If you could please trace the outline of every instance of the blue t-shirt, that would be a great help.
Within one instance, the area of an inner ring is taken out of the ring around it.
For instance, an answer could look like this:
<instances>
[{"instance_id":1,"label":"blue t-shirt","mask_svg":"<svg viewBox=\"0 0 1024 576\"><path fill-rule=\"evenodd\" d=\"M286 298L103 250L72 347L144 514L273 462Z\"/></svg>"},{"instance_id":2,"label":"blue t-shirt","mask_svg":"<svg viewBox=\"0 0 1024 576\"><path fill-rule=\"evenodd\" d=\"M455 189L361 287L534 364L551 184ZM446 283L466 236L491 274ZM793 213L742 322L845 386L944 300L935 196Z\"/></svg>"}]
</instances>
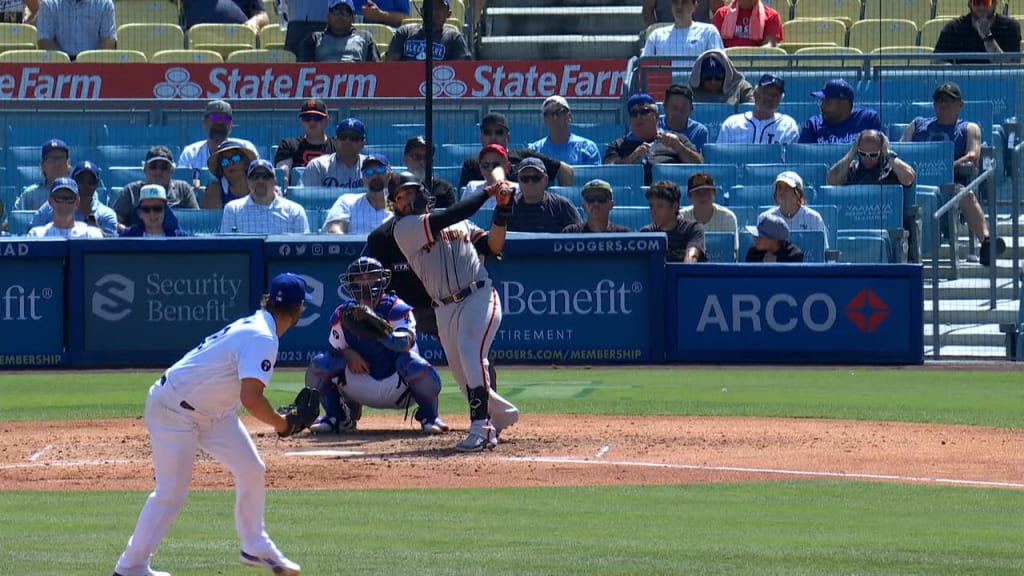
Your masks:
<instances>
[{"instance_id":1,"label":"blue t-shirt","mask_svg":"<svg viewBox=\"0 0 1024 576\"><path fill-rule=\"evenodd\" d=\"M202 23L244 24L252 14L264 11L262 2L258 0L184 0L183 7L187 27Z\"/></svg>"},{"instance_id":2,"label":"blue t-shirt","mask_svg":"<svg viewBox=\"0 0 1024 576\"><path fill-rule=\"evenodd\" d=\"M595 142L571 133L568 140L565 144L552 144L547 137L541 139L528 145L528 148L571 165L601 165L601 154Z\"/></svg>"},{"instance_id":3,"label":"blue t-shirt","mask_svg":"<svg viewBox=\"0 0 1024 576\"><path fill-rule=\"evenodd\" d=\"M939 124L936 117L926 118L917 116L912 123L913 128L912 141L917 142L940 141L952 141L954 146L953 160L963 157L966 153L968 122L958 119L954 125Z\"/></svg>"},{"instance_id":4,"label":"blue t-shirt","mask_svg":"<svg viewBox=\"0 0 1024 576\"><path fill-rule=\"evenodd\" d=\"M701 152L708 139L708 130L706 126L688 117L687 127L682 131L677 131L667 127L665 120L665 115L660 115L658 123L659 129L665 130L671 132L684 135L691 141L698 152Z\"/></svg>"},{"instance_id":5,"label":"blue t-shirt","mask_svg":"<svg viewBox=\"0 0 1024 576\"><path fill-rule=\"evenodd\" d=\"M398 12L410 15L411 9L409 0L375 0L375 3L379 9L385 12ZM367 3L367 0L353 0L356 14L361 15L363 6Z\"/></svg>"},{"instance_id":6,"label":"blue t-shirt","mask_svg":"<svg viewBox=\"0 0 1024 576\"><path fill-rule=\"evenodd\" d=\"M810 117L802 127L798 141L800 143L852 143L863 130L872 129L885 132L878 113L871 109L854 108L847 119L835 125L826 125L820 114Z\"/></svg>"}]
</instances>

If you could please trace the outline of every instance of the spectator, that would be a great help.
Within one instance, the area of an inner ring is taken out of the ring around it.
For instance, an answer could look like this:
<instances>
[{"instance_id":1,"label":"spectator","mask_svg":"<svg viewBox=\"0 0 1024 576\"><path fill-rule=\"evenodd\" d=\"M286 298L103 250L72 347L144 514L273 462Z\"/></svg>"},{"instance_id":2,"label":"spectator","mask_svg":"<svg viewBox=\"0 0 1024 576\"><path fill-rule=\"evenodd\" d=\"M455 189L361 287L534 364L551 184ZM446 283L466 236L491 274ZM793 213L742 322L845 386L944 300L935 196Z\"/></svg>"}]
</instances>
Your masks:
<instances>
[{"instance_id":1,"label":"spectator","mask_svg":"<svg viewBox=\"0 0 1024 576\"><path fill-rule=\"evenodd\" d=\"M759 0L732 0L729 5L720 8L715 12L712 22L720 34L726 48L741 46L777 46L783 39L783 26L779 13Z\"/></svg>"},{"instance_id":2,"label":"spectator","mask_svg":"<svg viewBox=\"0 0 1024 576\"><path fill-rule=\"evenodd\" d=\"M745 262L777 262L784 263L803 262L805 254L795 245L788 241L789 227L785 219L770 213L764 213L759 216L757 226L745 226L745 230L754 236L754 245L749 248L745 258Z\"/></svg>"},{"instance_id":3,"label":"spectator","mask_svg":"<svg viewBox=\"0 0 1024 576\"><path fill-rule=\"evenodd\" d=\"M373 154L366 157L362 164L362 181L366 191L362 193L351 193L341 195L328 212L323 228L325 233L336 234L368 234L391 216L387 204L387 184L391 179L391 172L388 160L382 155Z\"/></svg>"},{"instance_id":4,"label":"spectator","mask_svg":"<svg viewBox=\"0 0 1024 576\"><path fill-rule=\"evenodd\" d=\"M683 262L690 263L706 261L704 227L698 222L683 219L679 214L681 190L673 181L660 181L651 185L645 195L648 201L652 223L641 228L639 232L663 232L667 234L667 247L666 260L670 262Z\"/></svg>"},{"instance_id":5,"label":"spectator","mask_svg":"<svg viewBox=\"0 0 1024 576\"><path fill-rule=\"evenodd\" d=\"M642 57L659 56L697 56L709 50L724 48L719 32L713 25L703 22L695 22L693 17L696 9L695 0L672 0L673 26L655 29L649 34L641 54Z\"/></svg>"},{"instance_id":6,"label":"spectator","mask_svg":"<svg viewBox=\"0 0 1024 576\"><path fill-rule=\"evenodd\" d=\"M665 113L659 117L658 128L662 130L684 136L689 139L698 153L702 153L703 148L708 138L708 130L705 125L692 119L691 115L693 111L693 91L687 84L671 84L665 93L663 105Z\"/></svg>"},{"instance_id":7,"label":"spectator","mask_svg":"<svg viewBox=\"0 0 1024 576\"><path fill-rule=\"evenodd\" d=\"M785 84L783 79L773 74L763 74L754 93L754 106L752 111L731 115L722 123L716 143L750 143L759 144L788 143L796 141L799 136L799 127L792 117L776 112L784 95Z\"/></svg>"},{"instance_id":8,"label":"spectator","mask_svg":"<svg viewBox=\"0 0 1024 576\"><path fill-rule=\"evenodd\" d=\"M64 0L40 0L36 23L39 50L64 51L73 60L83 51L101 49L114 49L116 45L116 35L115 8L112 0L78 0L71 2Z\"/></svg>"},{"instance_id":9,"label":"spectator","mask_svg":"<svg viewBox=\"0 0 1024 576\"><path fill-rule=\"evenodd\" d=\"M140 200L142 187L148 184L156 184L161 186L165 192L167 207L190 209L200 208L190 182L172 179L174 168L173 158L170 150L164 146L154 146L147 151L143 164L144 179L130 183L124 188L116 200L113 207L119 222L122 226L132 225L135 216L134 212Z\"/></svg>"},{"instance_id":10,"label":"spectator","mask_svg":"<svg viewBox=\"0 0 1024 576\"><path fill-rule=\"evenodd\" d=\"M810 117L805 123L801 130L798 143L848 143L857 139L860 133L868 129L884 131L879 115L874 109L854 108L854 92L849 83L841 79L834 79L827 82L821 91L811 92L812 96L821 100L820 104L821 114Z\"/></svg>"},{"instance_id":11,"label":"spectator","mask_svg":"<svg viewBox=\"0 0 1024 576\"><path fill-rule=\"evenodd\" d=\"M352 0L329 0L327 15L327 23L325 29L313 33L306 39L297 55L299 62L380 62L378 49L371 34L366 30L358 30L354 28L355 16Z\"/></svg>"},{"instance_id":12,"label":"spectator","mask_svg":"<svg viewBox=\"0 0 1024 576\"><path fill-rule=\"evenodd\" d=\"M70 177L77 183L79 195L79 203L73 214L75 220L84 222L88 225L98 227L106 237L117 236L119 229L116 213L100 201L96 194L100 181L101 169L89 160L77 164ZM32 226L41 226L53 220L53 207L49 202L39 208L33 217Z\"/></svg>"},{"instance_id":13,"label":"spectator","mask_svg":"<svg viewBox=\"0 0 1024 576\"><path fill-rule=\"evenodd\" d=\"M567 226L561 231L564 233L608 233L631 232L628 227L610 222L610 213L614 206L613 189L610 183L599 179L595 179L586 183L582 190L583 209L587 217L586 222L581 222Z\"/></svg>"},{"instance_id":14,"label":"spectator","mask_svg":"<svg viewBox=\"0 0 1024 576\"><path fill-rule=\"evenodd\" d=\"M261 0L182 0L181 7L187 28L204 23L233 24L241 24L250 28L257 34L261 28L269 23L269 19L265 11Z\"/></svg>"},{"instance_id":15,"label":"spectator","mask_svg":"<svg viewBox=\"0 0 1024 576\"><path fill-rule=\"evenodd\" d=\"M56 179L66 177L70 174L71 169L69 147L63 140L53 139L42 144L40 168L44 181L31 185L24 190L15 201L13 210L38 210L42 205L47 203L52 185Z\"/></svg>"},{"instance_id":16,"label":"spectator","mask_svg":"<svg viewBox=\"0 0 1024 576\"><path fill-rule=\"evenodd\" d=\"M852 144L847 154L831 166L827 174L827 184L835 186L861 184L899 184L905 187L912 186L916 177L915 170L892 152L888 138L884 133L876 130L864 130Z\"/></svg>"},{"instance_id":17,"label":"spectator","mask_svg":"<svg viewBox=\"0 0 1024 576\"><path fill-rule=\"evenodd\" d=\"M190 235L180 228L178 221L170 208L166 189L161 184L146 184L140 188L131 226L122 230L120 237L180 237Z\"/></svg>"},{"instance_id":18,"label":"spectator","mask_svg":"<svg viewBox=\"0 0 1024 576\"><path fill-rule=\"evenodd\" d=\"M934 48L934 53L986 53L990 54L1017 53L1021 51L1021 32L1019 22L1013 18L998 13L998 0L968 0L969 12L948 22L941 31ZM990 62L1000 64L1012 64L1017 60L997 60L985 58L951 59L952 64L986 64Z\"/></svg>"},{"instance_id":19,"label":"spectator","mask_svg":"<svg viewBox=\"0 0 1024 576\"><path fill-rule=\"evenodd\" d=\"M601 161L601 155L596 144L591 140L572 133L569 129L573 119L570 107L566 99L560 96L550 96L542 103L542 117L548 131L548 136L530 144L528 148L571 165L599 165Z\"/></svg>"},{"instance_id":20,"label":"spectator","mask_svg":"<svg viewBox=\"0 0 1024 576\"><path fill-rule=\"evenodd\" d=\"M53 213L52 221L44 225L32 227L28 232L28 236L33 237L94 238L103 238L103 232L98 228L76 220L74 215L79 203L78 187L73 179L65 177L55 179L50 190L49 201Z\"/></svg>"},{"instance_id":21,"label":"spectator","mask_svg":"<svg viewBox=\"0 0 1024 576\"><path fill-rule=\"evenodd\" d=\"M18 23L35 24L37 14L39 10L39 0L8 0L0 5L0 23Z\"/></svg>"},{"instance_id":22,"label":"spectator","mask_svg":"<svg viewBox=\"0 0 1024 576\"><path fill-rule=\"evenodd\" d=\"M463 200L480 192L484 187L494 185L498 180L494 173L496 168L501 167L505 172L507 181L517 176L510 163L508 154L504 147L498 144L490 144L483 147L479 153L478 160L480 175L483 179L470 181L465 188L462 196ZM494 209L496 203L493 198L488 198L483 205L484 208ZM518 193L518 183L512 183L512 194Z\"/></svg>"},{"instance_id":23,"label":"spectator","mask_svg":"<svg viewBox=\"0 0 1024 576\"><path fill-rule=\"evenodd\" d=\"M724 52L720 50L711 50L700 55L693 66L689 82L694 94L694 102L716 102L736 105L742 103L753 102L753 87L735 67Z\"/></svg>"},{"instance_id":24,"label":"spectator","mask_svg":"<svg viewBox=\"0 0 1024 576\"><path fill-rule=\"evenodd\" d=\"M933 107L936 115L930 118L917 117L907 126L900 140L908 142L953 141L953 158L954 182L963 187L977 176L981 154L981 130L978 124L960 119L959 115L964 105L960 87L951 81L940 85L933 93ZM974 192L969 190L959 201L959 207L970 230L982 242L979 261L986 266L991 262L991 244L987 220ZM997 237L996 242L998 254L1005 250L1005 242Z\"/></svg>"},{"instance_id":25,"label":"spectator","mask_svg":"<svg viewBox=\"0 0 1024 576\"><path fill-rule=\"evenodd\" d=\"M716 184L712 175L704 172L699 172L690 176L687 182L688 195L691 205L680 210L680 216L685 220L699 222L703 227L705 232L727 232L734 234L733 262L739 249L738 225L736 216L731 210L719 205L715 202L717 191Z\"/></svg>"},{"instance_id":26,"label":"spectator","mask_svg":"<svg viewBox=\"0 0 1024 576\"><path fill-rule=\"evenodd\" d=\"M581 219L578 211L571 201L560 195L546 191L548 180L543 163L538 158L527 158L521 162L517 171L520 191L513 199L513 212L508 220L507 231L512 232L545 233L558 233L568 226L581 223Z\"/></svg>"},{"instance_id":27,"label":"spectator","mask_svg":"<svg viewBox=\"0 0 1024 576\"><path fill-rule=\"evenodd\" d=\"M216 152L207 161L210 172L216 179L207 185L202 203L202 209L221 209L233 200L246 197L249 192L248 180L246 176L249 166L257 157L255 152L244 147L238 140L228 140L221 143Z\"/></svg>"},{"instance_id":28,"label":"spectator","mask_svg":"<svg viewBox=\"0 0 1024 576\"><path fill-rule=\"evenodd\" d=\"M781 173L776 177L775 184L774 199L777 206L764 212L762 215L769 214L779 216L785 220L790 230L819 230L825 233L825 248L828 249L828 236L824 222L820 214L814 210L806 206L806 198L802 179L796 172L786 171Z\"/></svg>"},{"instance_id":29,"label":"spectator","mask_svg":"<svg viewBox=\"0 0 1024 576\"><path fill-rule=\"evenodd\" d=\"M364 22L384 24L394 28L400 26L403 21L411 16L411 8L409 0L353 0L357 15L361 15ZM441 2L437 1L435 5Z\"/></svg>"},{"instance_id":30,"label":"spectator","mask_svg":"<svg viewBox=\"0 0 1024 576\"><path fill-rule=\"evenodd\" d=\"M674 21L672 0L643 0L642 13L645 28L656 23L670 23ZM700 22L709 22L711 16L717 8L723 5L723 0L698 0L696 3L696 9L693 15L693 19Z\"/></svg>"},{"instance_id":31,"label":"spectator","mask_svg":"<svg viewBox=\"0 0 1024 576\"><path fill-rule=\"evenodd\" d=\"M294 53L298 57L304 45L313 33L324 30L327 25L325 19L329 9L329 0L276 0L275 7L279 13L279 18L286 23L285 49Z\"/></svg>"},{"instance_id":32,"label":"spectator","mask_svg":"<svg viewBox=\"0 0 1024 576\"><path fill-rule=\"evenodd\" d=\"M248 195L232 200L224 206L221 227L221 233L264 234L308 234L310 231L306 213L301 205L285 198L280 194L276 185L274 167L268 160L258 159L248 165L247 174Z\"/></svg>"},{"instance_id":33,"label":"spectator","mask_svg":"<svg viewBox=\"0 0 1024 576\"><path fill-rule=\"evenodd\" d=\"M299 117L303 132L302 136L282 139L275 154L274 162L277 167L285 171L285 182L290 182L290 172L293 167L306 167L309 162L316 158L326 154L331 154L337 151L335 139L326 136L326 129L330 119L326 104L321 99L309 99L303 103L300 108Z\"/></svg>"},{"instance_id":34,"label":"spectator","mask_svg":"<svg viewBox=\"0 0 1024 576\"><path fill-rule=\"evenodd\" d=\"M514 181L516 177L514 170L523 159L529 157L537 157L544 163L550 181L557 181L560 186L571 186L573 182L573 168L568 164L529 149L517 149L509 150L510 133L507 118L501 113L489 113L480 121L480 136L481 146L485 147L495 143L503 148L513 171L506 170L509 181ZM460 188L467 186L470 181L477 180L481 172L479 164L479 157L472 157L466 159L463 163L459 184Z\"/></svg>"},{"instance_id":35,"label":"spectator","mask_svg":"<svg viewBox=\"0 0 1024 576\"><path fill-rule=\"evenodd\" d=\"M179 157L178 166L187 167L193 169L193 187L198 188L199 184L198 172L208 166L208 161L212 152L217 150L222 143L227 140L232 128L233 118L230 104L222 100L214 100L207 103L203 123L203 128L207 135L206 139L195 142L185 147ZM250 141L234 137L234 140L255 154L257 149Z\"/></svg>"},{"instance_id":36,"label":"spectator","mask_svg":"<svg viewBox=\"0 0 1024 576\"><path fill-rule=\"evenodd\" d=\"M447 61L472 60L472 54L460 29L444 24L451 15L449 0L433 0L433 29L430 42L434 61ZM423 23L418 22L403 25L397 30L388 47L386 57L386 61L424 61L426 57L426 47L427 41Z\"/></svg>"},{"instance_id":37,"label":"spectator","mask_svg":"<svg viewBox=\"0 0 1024 576\"><path fill-rule=\"evenodd\" d=\"M404 147L403 162L406 168L418 178L421 183L425 183L426 175L427 144L423 136L413 136L408 139ZM435 177L432 180L432 193L435 208L446 208L454 204L456 196L454 189L450 183L443 179ZM390 187L393 192L399 183L398 175L394 175Z\"/></svg>"},{"instance_id":38,"label":"spectator","mask_svg":"<svg viewBox=\"0 0 1024 576\"><path fill-rule=\"evenodd\" d=\"M366 129L364 123L358 119L349 117L341 121L336 128L335 153L325 154L311 160L307 164L301 180L303 186L312 187L327 187L358 188L362 187L362 179L360 173L360 167L366 158L361 152L366 142Z\"/></svg>"},{"instance_id":39,"label":"spectator","mask_svg":"<svg viewBox=\"0 0 1024 576\"><path fill-rule=\"evenodd\" d=\"M686 136L672 132L663 132L658 130L658 119L656 103L652 97L644 92L630 97L627 102L630 132L607 145L604 157L604 164L629 164L642 163L644 167L644 183L649 184L652 180L651 164L660 164L703 163L703 158Z\"/></svg>"}]
</instances>

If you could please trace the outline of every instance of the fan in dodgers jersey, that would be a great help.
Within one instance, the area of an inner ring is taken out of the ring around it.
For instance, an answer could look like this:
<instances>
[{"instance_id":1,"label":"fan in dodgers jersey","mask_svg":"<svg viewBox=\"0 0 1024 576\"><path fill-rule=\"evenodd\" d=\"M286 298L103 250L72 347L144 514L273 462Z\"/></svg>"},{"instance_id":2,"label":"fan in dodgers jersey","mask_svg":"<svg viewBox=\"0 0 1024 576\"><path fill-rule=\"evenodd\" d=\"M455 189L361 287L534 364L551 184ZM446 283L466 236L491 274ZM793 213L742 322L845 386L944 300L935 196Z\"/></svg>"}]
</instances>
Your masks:
<instances>
[{"instance_id":1,"label":"fan in dodgers jersey","mask_svg":"<svg viewBox=\"0 0 1024 576\"><path fill-rule=\"evenodd\" d=\"M721 125L716 143L743 143L766 144L795 142L799 136L799 126L792 117L777 111L785 93L785 82L781 77L769 73L762 75L753 93L754 99L753 111L730 115Z\"/></svg>"},{"instance_id":2,"label":"fan in dodgers jersey","mask_svg":"<svg viewBox=\"0 0 1024 576\"><path fill-rule=\"evenodd\" d=\"M454 378L469 401L471 423L468 436L454 447L461 452L478 452L496 447L501 430L519 421L519 410L490 387L488 353L501 321L501 304L482 260L487 256L500 256L504 245L508 218L512 212L510 184L500 177L498 182L456 203L443 212L431 212L432 197L421 183L414 181L404 182L394 189L390 198L395 216L394 237L409 266L422 282L435 307L438 335ZM493 195L497 201L490 231L486 233L468 220Z\"/></svg>"}]
</instances>

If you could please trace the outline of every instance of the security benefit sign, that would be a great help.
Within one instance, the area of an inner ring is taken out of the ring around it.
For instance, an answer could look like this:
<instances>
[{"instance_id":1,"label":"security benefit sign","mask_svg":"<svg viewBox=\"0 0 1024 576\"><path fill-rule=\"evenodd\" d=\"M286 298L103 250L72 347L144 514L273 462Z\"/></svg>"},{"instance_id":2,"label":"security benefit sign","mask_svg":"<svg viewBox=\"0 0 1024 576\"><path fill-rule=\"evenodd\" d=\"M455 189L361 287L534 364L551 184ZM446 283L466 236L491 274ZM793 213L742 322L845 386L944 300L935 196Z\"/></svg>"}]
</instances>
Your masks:
<instances>
[{"instance_id":1,"label":"security benefit sign","mask_svg":"<svg viewBox=\"0 0 1024 576\"><path fill-rule=\"evenodd\" d=\"M64 261L67 249L64 241L52 241L20 242L0 241L0 368L39 367L63 365L68 359L64 344Z\"/></svg>"},{"instance_id":2,"label":"security benefit sign","mask_svg":"<svg viewBox=\"0 0 1024 576\"><path fill-rule=\"evenodd\" d=\"M670 339L670 359L697 361L813 363L923 363L922 282L920 267L911 265L855 266L818 265L796 266L746 265L669 265L669 298L675 300L675 337Z\"/></svg>"}]
</instances>

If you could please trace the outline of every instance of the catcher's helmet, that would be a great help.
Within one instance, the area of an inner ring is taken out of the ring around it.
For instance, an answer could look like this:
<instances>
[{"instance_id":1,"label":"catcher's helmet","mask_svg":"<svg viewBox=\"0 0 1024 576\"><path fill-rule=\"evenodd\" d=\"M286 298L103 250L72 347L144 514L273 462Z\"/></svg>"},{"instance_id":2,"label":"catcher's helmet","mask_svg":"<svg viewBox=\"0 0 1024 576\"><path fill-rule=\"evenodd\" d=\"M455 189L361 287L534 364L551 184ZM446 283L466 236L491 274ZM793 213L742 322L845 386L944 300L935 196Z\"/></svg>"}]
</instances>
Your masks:
<instances>
[{"instance_id":1,"label":"catcher's helmet","mask_svg":"<svg viewBox=\"0 0 1024 576\"><path fill-rule=\"evenodd\" d=\"M392 188L389 199L393 201L396 193L400 189L412 186L416 187L417 193L410 205L410 214L420 214L433 208L434 202L434 198L428 191L417 176L411 172L405 171L398 174L396 182Z\"/></svg>"},{"instance_id":2,"label":"catcher's helmet","mask_svg":"<svg viewBox=\"0 0 1024 576\"><path fill-rule=\"evenodd\" d=\"M345 272L339 275L339 280L346 292L354 298L364 303L376 304L383 294L391 279L391 271L384 268L378 260L364 256L350 263ZM362 276L369 276L369 280L361 277L357 282L357 278Z\"/></svg>"}]
</instances>

